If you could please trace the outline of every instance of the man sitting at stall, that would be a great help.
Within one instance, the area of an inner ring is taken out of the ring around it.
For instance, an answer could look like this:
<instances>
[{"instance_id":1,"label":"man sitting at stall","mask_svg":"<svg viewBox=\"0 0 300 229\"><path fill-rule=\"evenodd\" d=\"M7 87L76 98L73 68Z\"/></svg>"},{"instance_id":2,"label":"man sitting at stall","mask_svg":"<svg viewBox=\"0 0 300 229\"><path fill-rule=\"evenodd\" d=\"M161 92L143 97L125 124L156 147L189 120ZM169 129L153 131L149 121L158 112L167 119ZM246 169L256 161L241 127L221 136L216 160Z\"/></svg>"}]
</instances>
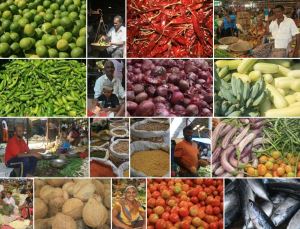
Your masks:
<instances>
[{"instance_id":1,"label":"man sitting at stall","mask_svg":"<svg viewBox=\"0 0 300 229\"><path fill-rule=\"evenodd\" d=\"M41 156L39 152L40 150L30 150L23 138L24 132L24 127L21 125L17 125L15 128L15 133L13 137L9 139L7 145L6 144L5 157L5 163L7 167L14 168L20 168L21 172L20 176L29 177L33 176L36 168L37 162L37 160L42 157Z\"/></svg>"},{"instance_id":2,"label":"man sitting at stall","mask_svg":"<svg viewBox=\"0 0 300 229\"><path fill-rule=\"evenodd\" d=\"M184 140L178 143L175 148L175 152L174 157L175 161L180 167L180 171L179 173L180 177L196 177L199 165L199 151L196 143L192 141L193 129L191 126L186 126L183 130L183 132Z\"/></svg>"},{"instance_id":3,"label":"man sitting at stall","mask_svg":"<svg viewBox=\"0 0 300 229\"><path fill-rule=\"evenodd\" d=\"M271 24L267 23L266 30L266 34L272 34L273 37L275 42L275 46L273 51L272 52L272 57L288 57L291 52L295 56L297 56L297 53L300 47L300 38L298 29L293 19L289 18L285 15L284 14L284 7L281 5L276 5L273 11L275 15L275 20L271 21ZM293 40L296 40L296 46L294 50L291 48Z\"/></svg>"},{"instance_id":4,"label":"man sitting at stall","mask_svg":"<svg viewBox=\"0 0 300 229\"><path fill-rule=\"evenodd\" d=\"M99 77L96 81L94 89L95 95L94 93L94 98L97 99L102 95L103 91L104 85L111 85L113 89L112 92L114 94L118 97L119 100L124 100L125 96L125 92L120 80L114 76L115 67L112 61L106 61L104 65L104 70L105 74ZM120 116L124 115L125 111L125 107L123 103L119 109L116 113L116 116Z\"/></svg>"}]
</instances>

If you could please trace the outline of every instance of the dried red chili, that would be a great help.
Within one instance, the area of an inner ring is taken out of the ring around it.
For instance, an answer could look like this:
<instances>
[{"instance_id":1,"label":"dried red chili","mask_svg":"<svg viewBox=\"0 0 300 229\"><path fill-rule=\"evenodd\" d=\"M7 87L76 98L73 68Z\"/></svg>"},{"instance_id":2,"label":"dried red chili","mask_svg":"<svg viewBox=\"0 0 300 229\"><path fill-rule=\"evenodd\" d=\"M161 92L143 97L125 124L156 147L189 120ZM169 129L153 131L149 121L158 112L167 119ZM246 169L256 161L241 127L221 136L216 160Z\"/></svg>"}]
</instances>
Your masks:
<instances>
[{"instance_id":1,"label":"dried red chili","mask_svg":"<svg viewBox=\"0 0 300 229\"><path fill-rule=\"evenodd\" d=\"M128 0L128 37L127 41L128 57L212 57L213 43L213 0Z\"/></svg>"}]
</instances>

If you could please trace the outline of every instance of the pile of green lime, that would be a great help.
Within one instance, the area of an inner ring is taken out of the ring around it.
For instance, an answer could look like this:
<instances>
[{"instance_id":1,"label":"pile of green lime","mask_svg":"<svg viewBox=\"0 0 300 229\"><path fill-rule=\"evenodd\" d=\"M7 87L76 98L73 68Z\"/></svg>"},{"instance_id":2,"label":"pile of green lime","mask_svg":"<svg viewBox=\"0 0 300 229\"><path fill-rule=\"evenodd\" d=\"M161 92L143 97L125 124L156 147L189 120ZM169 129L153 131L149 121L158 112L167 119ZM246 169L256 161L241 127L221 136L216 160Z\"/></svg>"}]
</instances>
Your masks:
<instances>
[{"instance_id":1,"label":"pile of green lime","mask_svg":"<svg viewBox=\"0 0 300 229\"><path fill-rule=\"evenodd\" d=\"M0 57L4 57L17 58L17 57L66 58L70 57L73 58L85 57L86 39L86 0L7 0L0 3Z\"/></svg>"}]
</instances>

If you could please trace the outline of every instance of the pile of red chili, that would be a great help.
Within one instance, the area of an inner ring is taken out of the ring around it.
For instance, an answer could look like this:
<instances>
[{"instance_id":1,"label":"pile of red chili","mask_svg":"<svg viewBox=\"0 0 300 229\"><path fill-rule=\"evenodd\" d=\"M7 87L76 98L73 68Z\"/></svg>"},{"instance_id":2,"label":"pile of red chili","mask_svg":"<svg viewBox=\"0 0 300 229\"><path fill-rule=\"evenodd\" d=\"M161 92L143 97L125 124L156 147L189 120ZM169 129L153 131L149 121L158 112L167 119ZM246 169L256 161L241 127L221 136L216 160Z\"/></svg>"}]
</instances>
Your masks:
<instances>
[{"instance_id":1,"label":"pile of red chili","mask_svg":"<svg viewBox=\"0 0 300 229\"><path fill-rule=\"evenodd\" d=\"M213 51L213 0L162 0L128 0L127 39L128 57L212 57Z\"/></svg>"}]
</instances>

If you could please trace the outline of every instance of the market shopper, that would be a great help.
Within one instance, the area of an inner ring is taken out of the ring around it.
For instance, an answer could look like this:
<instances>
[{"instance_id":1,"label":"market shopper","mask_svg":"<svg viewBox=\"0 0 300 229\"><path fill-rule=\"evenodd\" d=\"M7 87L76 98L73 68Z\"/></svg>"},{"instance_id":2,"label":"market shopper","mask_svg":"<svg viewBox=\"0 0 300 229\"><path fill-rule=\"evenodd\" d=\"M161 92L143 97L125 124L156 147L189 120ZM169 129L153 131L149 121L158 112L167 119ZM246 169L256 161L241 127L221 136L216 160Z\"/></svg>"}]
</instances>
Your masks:
<instances>
[{"instance_id":1,"label":"market shopper","mask_svg":"<svg viewBox=\"0 0 300 229\"><path fill-rule=\"evenodd\" d=\"M126 39L126 28L122 25L123 21L122 17L118 15L114 17L114 22L113 20L114 26L109 31L106 36L103 36L99 39L101 40L105 40L108 42L110 47L107 48L107 51L109 55L114 58L122 58L124 54L124 50Z\"/></svg>"},{"instance_id":2,"label":"market shopper","mask_svg":"<svg viewBox=\"0 0 300 229\"><path fill-rule=\"evenodd\" d=\"M104 65L104 72L105 74L99 77L96 81L94 89L94 98L97 99L102 95L104 86L105 85L111 84L113 89L112 93L116 95L119 100L120 104L121 104L119 110L116 115L116 116L120 116L124 115L125 111L125 109L124 102L122 105L121 101L125 99L125 93L124 89L121 84L121 81L117 78L114 75L115 68L113 62L111 61L106 61Z\"/></svg>"},{"instance_id":3,"label":"market shopper","mask_svg":"<svg viewBox=\"0 0 300 229\"><path fill-rule=\"evenodd\" d=\"M299 50L300 46L300 38L298 29L293 19L289 18L285 15L284 14L284 7L281 5L277 5L273 10L275 18L275 20L271 21L271 24L267 23L266 30L266 34L271 34L274 39L275 45L274 43L274 48L272 51L272 57L289 57L290 54L293 54L293 56L297 56L297 51ZM294 50L292 48L292 43L295 39L296 43L296 46Z\"/></svg>"},{"instance_id":4,"label":"market shopper","mask_svg":"<svg viewBox=\"0 0 300 229\"><path fill-rule=\"evenodd\" d=\"M39 152L43 151L41 150L30 150L23 138L24 134L24 127L21 125L17 125L15 128L15 133L13 137L9 139L7 145L6 144L5 157L5 163L7 167L12 168L18 168L22 171L21 172L20 176L28 177L33 176L37 165L37 160L42 157L41 156Z\"/></svg>"},{"instance_id":5,"label":"market shopper","mask_svg":"<svg viewBox=\"0 0 300 229\"><path fill-rule=\"evenodd\" d=\"M118 112L120 107L119 101L117 96L113 93L113 86L111 83L107 82L106 83L103 87L103 91L102 95L98 97L98 100L100 104L101 110L108 112Z\"/></svg>"},{"instance_id":6,"label":"market shopper","mask_svg":"<svg viewBox=\"0 0 300 229\"><path fill-rule=\"evenodd\" d=\"M112 215L113 229L124 229L141 228L146 228L145 219L146 218L145 211L141 205L141 203L137 200L136 199L138 192L137 188L135 186L129 185L125 189L123 198L116 202L114 206L112 211Z\"/></svg>"},{"instance_id":7,"label":"market shopper","mask_svg":"<svg viewBox=\"0 0 300 229\"><path fill-rule=\"evenodd\" d=\"M184 140L180 142L176 145L175 150L174 156L175 161L180 167L179 175L182 177L196 177L199 165L199 150L196 143L192 141L193 129L191 126L186 126L183 130L183 132Z\"/></svg>"}]
</instances>

